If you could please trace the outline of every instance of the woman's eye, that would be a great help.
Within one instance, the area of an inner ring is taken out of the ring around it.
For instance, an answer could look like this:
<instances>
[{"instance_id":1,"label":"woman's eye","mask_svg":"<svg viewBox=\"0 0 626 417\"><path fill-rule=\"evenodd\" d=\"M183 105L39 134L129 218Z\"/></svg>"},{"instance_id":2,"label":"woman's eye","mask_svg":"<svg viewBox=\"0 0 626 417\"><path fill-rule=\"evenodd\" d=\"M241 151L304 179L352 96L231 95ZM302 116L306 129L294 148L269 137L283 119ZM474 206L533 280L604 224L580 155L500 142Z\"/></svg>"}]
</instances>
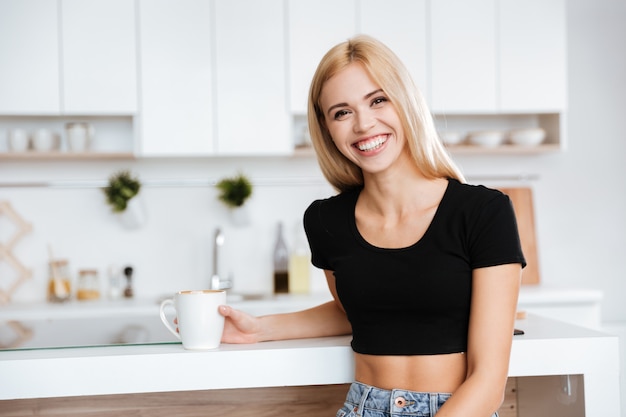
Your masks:
<instances>
[{"instance_id":1,"label":"woman's eye","mask_svg":"<svg viewBox=\"0 0 626 417\"><path fill-rule=\"evenodd\" d=\"M334 114L334 118L335 120L339 120L343 118L344 117L350 113L346 110L339 110Z\"/></svg>"},{"instance_id":2,"label":"woman's eye","mask_svg":"<svg viewBox=\"0 0 626 417\"><path fill-rule=\"evenodd\" d=\"M388 101L389 100L385 97L378 97L373 100L372 101L372 106L378 105Z\"/></svg>"}]
</instances>

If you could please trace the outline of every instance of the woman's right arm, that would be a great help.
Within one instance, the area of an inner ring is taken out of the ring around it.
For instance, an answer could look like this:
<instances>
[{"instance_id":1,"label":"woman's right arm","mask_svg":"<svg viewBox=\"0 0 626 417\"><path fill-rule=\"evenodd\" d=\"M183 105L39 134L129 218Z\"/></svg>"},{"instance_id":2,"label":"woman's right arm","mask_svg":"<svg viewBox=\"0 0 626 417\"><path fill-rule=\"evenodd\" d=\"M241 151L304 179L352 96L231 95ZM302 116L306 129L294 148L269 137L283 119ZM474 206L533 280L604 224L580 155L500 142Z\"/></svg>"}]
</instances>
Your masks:
<instances>
[{"instance_id":1,"label":"woman's right arm","mask_svg":"<svg viewBox=\"0 0 626 417\"><path fill-rule=\"evenodd\" d=\"M351 333L351 326L347 319L346 314L337 297L335 286L335 279L332 271L324 270L330 290L333 296L333 300L309 309L296 312L255 317L227 306L220 307L220 313L225 316L225 324L222 342L227 343L252 343L264 341L343 335Z\"/></svg>"}]
</instances>

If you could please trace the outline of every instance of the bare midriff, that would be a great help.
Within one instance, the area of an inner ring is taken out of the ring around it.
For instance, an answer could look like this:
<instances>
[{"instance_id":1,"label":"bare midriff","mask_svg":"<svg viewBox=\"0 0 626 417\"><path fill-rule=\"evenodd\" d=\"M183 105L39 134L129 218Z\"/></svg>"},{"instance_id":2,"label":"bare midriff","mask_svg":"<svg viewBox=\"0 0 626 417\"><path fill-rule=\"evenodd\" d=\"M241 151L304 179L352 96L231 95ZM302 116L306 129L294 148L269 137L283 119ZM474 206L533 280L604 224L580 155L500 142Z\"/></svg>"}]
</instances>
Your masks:
<instances>
[{"instance_id":1,"label":"bare midriff","mask_svg":"<svg viewBox=\"0 0 626 417\"><path fill-rule=\"evenodd\" d=\"M452 393L462 384L466 377L467 369L467 361L465 353L458 353L434 355L392 356L368 355L355 353L355 378L358 382L386 390L399 389L421 392L429 392Z\"/></svg>"}]
</instances>

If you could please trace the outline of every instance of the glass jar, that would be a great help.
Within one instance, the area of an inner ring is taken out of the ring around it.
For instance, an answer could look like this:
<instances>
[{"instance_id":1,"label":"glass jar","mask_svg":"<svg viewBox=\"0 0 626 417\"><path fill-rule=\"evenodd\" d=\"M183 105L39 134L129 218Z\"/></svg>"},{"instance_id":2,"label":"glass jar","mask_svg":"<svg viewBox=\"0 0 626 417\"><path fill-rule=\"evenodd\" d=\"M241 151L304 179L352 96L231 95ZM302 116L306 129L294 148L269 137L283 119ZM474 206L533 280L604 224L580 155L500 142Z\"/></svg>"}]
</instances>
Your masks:
<instances>
[{"instance_id":1,"label":"glass jar","mask_svg":"<svg viewBox=\"0 0 626 417\"><path fill-rule=\"evenodd\" d=\"M57 260L53 260L49 262L48 302L63 302L69 300L71 295L71 288L68 263L67 259L61 259Z\"/></svg>"},{"instance_id":2,"label":"glass jar","mask_svg":"<svg viewBox=\"0 0 626 417\"><path fill-rule=\"evenodd\" d=\"M76 298L79 300L95 300L100 298L100 286L98 274L97 270L91 269L83 269L79 271L77 283Z\"/></svg>"}]
</instances>

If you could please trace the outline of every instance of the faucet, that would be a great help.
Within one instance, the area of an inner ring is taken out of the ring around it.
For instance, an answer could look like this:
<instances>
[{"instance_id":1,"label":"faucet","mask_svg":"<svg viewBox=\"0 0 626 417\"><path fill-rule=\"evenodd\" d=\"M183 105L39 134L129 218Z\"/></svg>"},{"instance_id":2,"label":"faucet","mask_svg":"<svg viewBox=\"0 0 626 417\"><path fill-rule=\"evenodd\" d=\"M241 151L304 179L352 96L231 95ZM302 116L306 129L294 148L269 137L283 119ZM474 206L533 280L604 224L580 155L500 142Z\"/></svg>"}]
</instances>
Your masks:
<instances>
[{"instance_id":1,"label":"faucet","mask_svg":"<svg viewBox=\"0 0 626 417\"><path fill-rule=\"evenodd\" d=\"M219 273L218 267L219 253L219 248L224 244L225 238L223 232L218 227L215 231L213 245L213 269L211 278L210 283L210 289L215 290L230 289L232 286L232 280L224 280L220 278Z\"/></svg>"}]
</instances>

